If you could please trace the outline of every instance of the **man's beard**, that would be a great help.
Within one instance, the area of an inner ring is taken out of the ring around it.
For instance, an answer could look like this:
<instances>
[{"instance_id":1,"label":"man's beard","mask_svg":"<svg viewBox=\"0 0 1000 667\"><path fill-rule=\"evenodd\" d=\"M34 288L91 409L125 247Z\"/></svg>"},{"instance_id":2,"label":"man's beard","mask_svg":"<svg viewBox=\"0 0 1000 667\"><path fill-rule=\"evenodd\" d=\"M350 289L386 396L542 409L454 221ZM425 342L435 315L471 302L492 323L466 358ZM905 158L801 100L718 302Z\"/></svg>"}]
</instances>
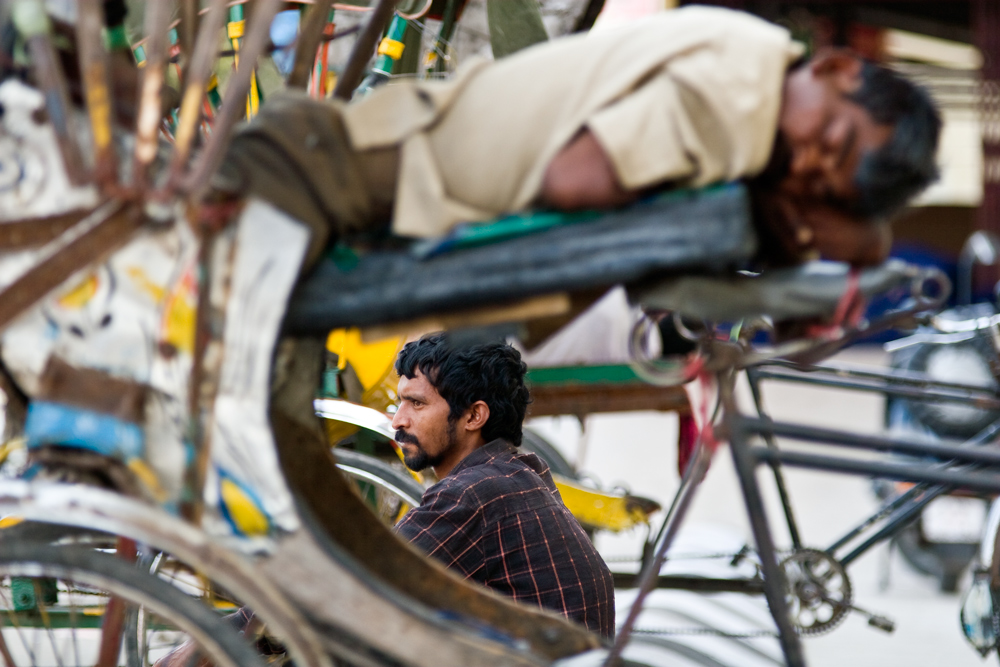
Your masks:
<instances>
[{"instance_id":1,"label":"man's beard","mask_svg":"<svg viewBox=\"0 0 1000 667\"><path fill-rule=\"evenodd\" d=\"M438 454L431 456L423 449L417 437L401 429L396 430L395 439L399 444L408 443L416 446L416 451L412 454L404 452L404 464L411 470L417 472L440 465L448 454L458 445L456 431L457 420L453 421L449 418L447 434L447 444Z\"/></svg>"}]
</instances>

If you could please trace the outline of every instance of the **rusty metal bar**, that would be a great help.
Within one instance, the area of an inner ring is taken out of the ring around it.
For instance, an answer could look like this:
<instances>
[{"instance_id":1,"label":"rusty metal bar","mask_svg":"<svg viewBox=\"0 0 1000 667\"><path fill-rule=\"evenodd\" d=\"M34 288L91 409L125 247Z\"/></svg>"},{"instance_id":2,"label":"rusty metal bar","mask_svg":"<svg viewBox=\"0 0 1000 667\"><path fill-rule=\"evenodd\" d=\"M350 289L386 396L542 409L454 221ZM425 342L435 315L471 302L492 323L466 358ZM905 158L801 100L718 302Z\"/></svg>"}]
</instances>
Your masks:
<instances>
[{"instance_id":1,"label":"rusty metal bar","mask_svg":"<svg viewBox=\"0 0 1000 667\"><path fill-rule=\"evenodd\" d=\"M213 0L206 16L200 24L200 29L185 71L185 88L181 103L170 167L170 175L168 179L168 189L172 190L179 183L190 154L202 112L202 103L216 58L216 47L219 33L225 21L227 0Z\"/></svg>"},{"instance_id":2,"label":"rusty metal bar","mask_svg":"<svg viewBox=\"0 0 1000 667\"><path fill-rule=\"evenodd\" d=\"M0 333L13 320L75 273L128 241L132 234L142 223L142 216L137 210L124 208L122 202L113 199L99 208L90 215L42 249L36 264L0 292Z\"/></svg>"},{"instance_id":3,"label":"rusty metal bar","mask_svg":"<svg viewBox=\"0 0 1000 667\"><path fill-rule=\"evenodd\" d=\"M147 186L149 177L148 170L157 154L162 108L161 94L165 76L165 68L168 60L170 5L169 0L152 0L146 7L145 31L147 40L145 46L146 58L140 91L133 170L133 183L142 190Z\"/></svg>"},{"instance_id":4,"label":"rusty metal bar","mask_svg":"<svg viewBox=\"0 0 1000 667\"><path fill-rule=\"evenodd\" d=\"M112 108L108 59L104 46L102 31L104 24L102 0L79 0L77 4L78 9L77 26L77 47L79 55L79 64L91 129L94 155L94 180L103 191L107 192L117 182L117 158L112 141Z\"/></svg>"},{"instance_id":5,"label":"rusty metal bar","mask_svg":"<svg viewBox=\"0 0 1000 667\"><path fill-rule=\"evenodd\" d=\"M77 140L71 116L72 111L65 77L51 39L51 25L42 2L35 0L19 0L13 4L13 17L15 25L26 41L27 48L38 85L44 95L49 121L55 132L60 153L70 182L77 186L89 182Z\"/></svg>"},{"instance_id":6,"label":"rusty metal bar","mask_svg":"<svg viewBox=\"0 0 1000 667\"><path fill-rule=\"evenodd\" d=\"M120 656L123 634L124 634L126 613L128 609L129 603L117 597L112 597L104 614L101 627L101 639L96 667L116 667ZM134 563L137 557L136 543L131 539L119 537L117 541L117 555L124 560Z\"/></svg>"},{"instance_id":7,"label":"rusty metal bar","mask_svg":"<svg viewBox=\"0 0 1000 667\"><path fill-rule=\"evenodd\" d=\"M308 9L303 21L303 25L297 40L294 65L287 82L288 87L303 89L307 86L309 78L316 60L316 56L328 18L329 12L333 5L333 0L319 0Z\"/></svg>"},{"instance_id":8,"label":"rusty metal bar","mask_svg":"<svg viewBox=\"0 0 1000 667\"><path fill-rule=\"evenodd\" d=\"M186 60L184 85L188 84L186 74L192 60L192 55L196 47L196 36L200 35L200 25L199 0L180 0L180 22L178 26L178 36L182 54Z\"/></svg>"},{"instance_id":9,"label":"rusty metal bar","mask_svg":"<svg viewBox=\"0 0 1000 667\"><path fill-rule=\"evenodd\" d=\"M210 179L223 159L231 131L245 111L245 99L249 91L257 60L269 42L269 32L271 21L282 4L282 0L258 0L250 22L250 26L240 52L240 63L235 73L229 80L209 141L182 186L198 200L207 190Z\"/></svg>"}]
</instances>

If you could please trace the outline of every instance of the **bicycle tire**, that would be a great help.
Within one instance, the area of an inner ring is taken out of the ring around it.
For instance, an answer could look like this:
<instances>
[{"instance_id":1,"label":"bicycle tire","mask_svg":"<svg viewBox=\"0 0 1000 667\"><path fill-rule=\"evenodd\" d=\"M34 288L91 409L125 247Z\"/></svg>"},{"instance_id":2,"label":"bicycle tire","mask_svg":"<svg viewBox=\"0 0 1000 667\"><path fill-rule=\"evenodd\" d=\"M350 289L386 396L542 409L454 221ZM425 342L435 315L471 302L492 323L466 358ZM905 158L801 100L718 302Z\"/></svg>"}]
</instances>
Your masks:
<instances>
[{"instance_id":1,"label":"bicycle tire","mask_svg":"<svg viewBox=\"0 0 1000 667\"><path fill-rule=\"evenodd\" d=\"M403 472L372 456L347 449L334 448L337 468L357 485L373 485L376 491L375 512L388 523L393 524L402 517L404 508L414 507L420 504L424 489L415 479ZM378 492L388 494L388 497L377 495ZM392 499L398 500L402 504L393 504ZM362 495L365 496L365 490L361 489Z\"/></svg>"},{"instance_id":2,"label":"bicycle tire","mask_svg":"<svg viewBox=\"0 0 1000 667\"><path fill-rule=\"evenodd\" d=\"M971 406L907 399L902 399L916 420L941 437L970 438L1000 418L1000 412ZM965 363L975 365L986 378L992 376L992 367L997 355L990 340L982 335L968 340L946 345L938 344L920 344L902 366L906 370L934 375L932 364L944 358L946 366L954 366L954 359L963 359ZM996 390L998 386L994 377L989 383L990 388ZM962 378L944 377L945 380L962 381Z\"/></svg>"},{"instance_id":3,"label":"bicycle tire","mask_svg":"<svg viewBox=\"0 0 1000 667\"><path fill-rule=\"evenodd\" d=\"M141 605L197 643L201 653L217 667L263 667L264 663L251 647L210 610L159 579L138 569L133 563L99 551L68 546L27 543L0 543L0 578L5 586L10 586L13 578L56 579L64 582L65 590L58 594L70 599L77 592L70 584L103 592L130 605ZM56 624L53 617L55 607L46 600L33 611L39 618L53 623L45 628L54 656L61 654L53 634L55 630L71 629L73 653L56 659L58 665L95 665L95 660L82 659L77 625L64 627ZM28 664L37 664L36 653L29 648L21 626L16 620L16 608L11 597L0 601L5 608L0 613L3 623L3 652L12 644L5 639L15 631L27 652ZM69 613L69 624L95 615L77 610ZM0 588L0 598L5 597L8 589Z\"/></svg>"}]
</instances>

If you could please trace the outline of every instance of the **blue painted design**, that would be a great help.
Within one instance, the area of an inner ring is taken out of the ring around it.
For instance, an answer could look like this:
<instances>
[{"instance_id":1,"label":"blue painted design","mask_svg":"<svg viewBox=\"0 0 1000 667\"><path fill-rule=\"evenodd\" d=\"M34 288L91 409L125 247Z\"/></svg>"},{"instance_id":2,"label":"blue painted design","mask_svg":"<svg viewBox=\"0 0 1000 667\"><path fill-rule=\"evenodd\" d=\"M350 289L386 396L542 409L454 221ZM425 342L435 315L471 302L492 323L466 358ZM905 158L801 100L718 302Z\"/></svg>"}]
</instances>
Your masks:
<instances>
[{"instance_id":1,"label":"blue painted design","mask_svg":"<svg viewBox=\"0 0 1000 667\"><path fill-rule=\"evenodd\" d=\"M63 404L44 401L33 401L29 404L25 428L28 450L50 444L85 449L125 461L142 457L144 450L144 433L139 425L123 421L112 416Z\"/></svg>"}]
</instances>

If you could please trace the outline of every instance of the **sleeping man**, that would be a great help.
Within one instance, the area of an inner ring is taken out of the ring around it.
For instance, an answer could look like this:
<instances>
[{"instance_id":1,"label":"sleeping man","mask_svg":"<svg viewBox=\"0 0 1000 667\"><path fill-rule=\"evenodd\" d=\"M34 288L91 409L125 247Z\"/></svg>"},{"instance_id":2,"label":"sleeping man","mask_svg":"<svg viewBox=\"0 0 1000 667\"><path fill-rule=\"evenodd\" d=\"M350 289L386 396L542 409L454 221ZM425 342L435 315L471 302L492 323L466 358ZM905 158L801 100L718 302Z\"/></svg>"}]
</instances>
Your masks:
<instances>
[{"instance_id":1,"label":"sleeping man","mask_svg":"<svg viewBox=\"0 0 1000 667\"><path fill-rule=\"evenodd\" d=\"M745 13L715 8L690 7L661 14L609 32L552 40L495 62L467 62L450 81L401 81L346 105L291 95L269 99L259 117L237 134L215 188L224 192L262 196L310 226L313 233L310 260L334 239L360 231L389 228L401 237L435 237L446 233L457 223L486 221L504 214L537 207L561 210L616 208L662 188L695 187L742 178L749 183L756 208L755 220L764 256L786 262L817 256L863 265L883 261L890 241L886 220L936 177L935 156L941 121L927 93L905 79L846 50L825 50L806 60L786 30Z\"/></svg>"}]
</instances>

